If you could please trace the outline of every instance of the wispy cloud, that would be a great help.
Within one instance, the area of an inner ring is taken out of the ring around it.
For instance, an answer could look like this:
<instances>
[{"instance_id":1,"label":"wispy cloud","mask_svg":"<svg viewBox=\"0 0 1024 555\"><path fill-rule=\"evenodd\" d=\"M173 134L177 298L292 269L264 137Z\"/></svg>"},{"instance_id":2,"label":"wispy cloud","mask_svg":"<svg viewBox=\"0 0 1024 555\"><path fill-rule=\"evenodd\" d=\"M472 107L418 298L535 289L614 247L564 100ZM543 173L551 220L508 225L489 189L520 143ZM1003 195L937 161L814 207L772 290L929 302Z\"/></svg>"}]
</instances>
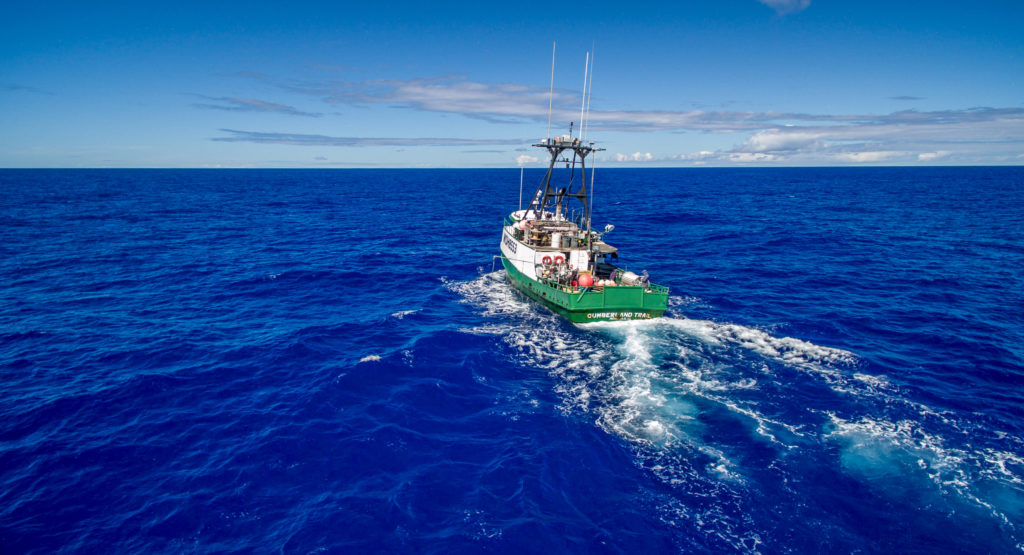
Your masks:
<instances>
[{"instance_id":1,"label":"wispy cloud","mask_svg":"<svg viewBox=\"0 0 1024 555\"><path fill-rule=\"evenodd\" d=\"M1012 128L1019 126L1023 109L970 108L970 109L923 112L914 110L906 110L888 114L824 114L695 110L681 111L657 110L590 110L588 122L590 126L633 131L699 131L724 132L778 130L782 133L792 133L806 125L827 126L837 129L874 128L881 125L902 125L918 127L957 124L989 124L1000 121L1009 122ZM515 84L486 84L458 78L423 79L334 83L317 85L288 85L294 90L320 95L326 102L358 104L382 104L423 111L457 114L507 122L546 121L548 116L548 89ZM577 120L579 116L579 96L569 91L555 91L554 102L555 120ZM914 99L919 97L897 97L903 99Z\"/></svg>"},{"instance_id":2,"label":"wispy cloud","mask_svg":"<svg viewBox=\"0 0 1024 555\"><path fill-rule=\"evenodd\" d=\"M269 132L258 132L228 129L219 130L230 136L212 138L213 141L226 142L245 142L265 144L280 144L306 146L362 147L371 146L471 146L494 145L518 145L523 143L523 139L473 139L451 138L391 138L369 137L338 137L322 135Z\"/></svg>"},{"instance_id":3,"label":"wispy cloud","mask_svg":"<svg viewBox=\"0 0 1024 555\"><path fill-rule=\"evenodd\" d=\"M324 114L318 113L301 111L291 106L273 103L257 99L236 97L201 97L215 103L197 103L192 105L198 108L237 112L260 112L309 117L320 117Z\"/></svg>"},{"instance_id":4,"label":"wispy cloud","mask_svg":"<svg viewBox=\"0 0 1024 555\"><path fill-rule=\"evenodd\" d=\"M456 114L501 123L517 123L547 121L549 105L549 92L548 88L505 83L491 84L470 81L459 77L440 77L405 80L378 80L357 82L301 83L278 83L282 87L294 92L317 96L327 103L363 106L377 104L429 112ZM734 112L693 110L689 111L591 110L588 117L588 125L632 131L677 130L735 131L762 129L766 123L780 120L811 121L827 120L834 121L855 119L859 116L824 116L805 114ZM555 90L552 99L553 121L579 121L580 95L575 91Z\"/></svg>"},{"instance_id":5,"label":"wispy cloud","mask_svg":"<svg viewBox=\"0 0 1024 555\"><path fill-rule=\"evenodd\" d=\"M810 5L811 0L757 0L761 3L767 5L775 10L778 14L782 15L801 11Z\"/></svg>"},{"instance_id":6,"label":"wispy cloud","mask_svg":"<svg viewBox=\"0 0 1024 555\"><path fill-rule=\"evenodd\" d=\"M36 94L53 95L54 93L40 89L36 87L18 84L19 83L5 82L0 82L0 89L9 92L24 92Z\"/></svg>"},{"instance_id":7,"label":"wispy cloud","mask_svg":"<svg viewBox=\"0 0 1024 555\"><path fill-rule=\"evenodd\" d=\"M915 101L924 100L924 98L916 96L908 95L900 95L894 96L888 97L892 100L907 101Z\"/></svg>"},{"instance_id":8,"label":"wispy cloud","mask_svg":"<svg viewBox=\"0 0 1024 555\"><path fill-rule=\"evenodd\" d=\"M495 121L516 122L546 118L548 111L549 89L513 84L489 84L474 82L459 78L422 78L409 80L383 80L360 82L336 82L318 85L292 85L293 90L320 96L328 103L361 105L372 104L385 104L423 111L453 113ZM578 95L564 91L555 91L553 99L559 110L566 108L568 99L578 101Z\"/></svg>"},{"instance_id":9,"label":"wispy cloud","mask_svg":"<svg viewBox=\"0 0 1024 555\"><path fill-rule=\"evenodd\" d=\"M682 110L590 110L588 121L590 128L609 131L735 134L738 143L730 149L682 154L660 153L625 153L609 156L622 164L820 164L964 162L1019 163L1017 156L1024 151L1024 108L977 108L930 111L904 110L886 114L818 114L773 112ZM314 96L327 103L360 106L378 105L418 111L459 115L503 124L547 122L548 115L548 92L547 88L505 83L491 84L450 77L311 83L275 83L288 91ZM229 131L232 135L217 140L358 146L381 144L406 146L430 144L457 145L516 144L515 140L491 143L460 139L322 137L318 135L266 134ZM564 122L579 120L579 93L555 90L552 120ZM272 82L267 76L252 76L268 84ZM911 100L919 97L904 96L893 99Z\"/></svg>"}]
</instances>

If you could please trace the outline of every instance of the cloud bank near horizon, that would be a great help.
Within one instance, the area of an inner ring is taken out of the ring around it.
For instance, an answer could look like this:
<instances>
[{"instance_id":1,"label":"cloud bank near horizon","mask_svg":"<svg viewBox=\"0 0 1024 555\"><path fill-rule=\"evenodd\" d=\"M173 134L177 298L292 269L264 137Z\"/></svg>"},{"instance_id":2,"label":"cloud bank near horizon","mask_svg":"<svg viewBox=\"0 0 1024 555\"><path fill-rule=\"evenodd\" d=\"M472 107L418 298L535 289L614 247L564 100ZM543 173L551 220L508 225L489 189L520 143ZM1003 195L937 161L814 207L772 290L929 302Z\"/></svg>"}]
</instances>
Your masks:
<instances>
[{"instance_id":1,"label":"cloud bank near horizon","mask_svg":"<svg viewBox=\"0 0 1024 555\"><path fill-rule=\"evenodd\" d=\"M518 145L522 143L522 139L473 139L451 138L397 138L375 137L338 137L325 135L250 131L227 129L220 129L229 136L211 138L212 141L223 142L243 142L265 144L280 144L302 146L359 147L376 146L449 146Z\"/></svg>"},{"instance_id":2,"label":"cloud bank near horizon","mask_svg":"<svg viewBox=\"0 0 1024 555\"><path fill-rule=\"evenodd\" d=\"M1024 108L973 108L929 111L903 110L886 114L821 114L770 112L683 110L590 110L586 128L601 131L735 134L738 140L731 149L685 153L610 153L610 160L626 164L867 164L955 163L958 158L984 159L989 163L1020 163L1024 158ZM549 93L547 88L509 83L481 83L458 77L425 78L313 83L276 83L280 87L337 106L367 107L375 105L432 113L457 115L503 125L547 122ZM510 145L522 143L522 139L477 140L448 138L367 138L224 130L231 135L213 140L325 146L422 146ZM579 92L556 90L552 99L552 120L579 121ZM288 113L291 107L244 99L220 98L226 109L262 110Z\"/></svg>"}]
</instances>

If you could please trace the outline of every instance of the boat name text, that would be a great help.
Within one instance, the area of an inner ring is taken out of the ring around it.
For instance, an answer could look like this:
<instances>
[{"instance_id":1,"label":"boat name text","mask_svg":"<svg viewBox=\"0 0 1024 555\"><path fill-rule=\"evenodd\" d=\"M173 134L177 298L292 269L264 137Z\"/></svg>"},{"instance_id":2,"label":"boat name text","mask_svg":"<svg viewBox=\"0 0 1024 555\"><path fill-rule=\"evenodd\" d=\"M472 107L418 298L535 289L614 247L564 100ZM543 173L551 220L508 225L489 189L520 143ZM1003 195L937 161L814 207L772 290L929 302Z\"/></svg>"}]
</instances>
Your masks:
<instances>
[{"instance_id":1,"label":"boat name text","mask_svg":"<svg viewBox=\"0 0 1024 555\"><path fill-rule=\"evenodd\" d=\"M512 253L516 253L517 249L517 242L510 236L506 234L504 237L503 241L506 246Z\"/></svg>"},{"instance_id":2,"label":"boat name text","mask_svg":"<svg viewBox=\"0 0 1024 555\"><path fill-rule=\"evenodd\" d=\"M651 314L644 312L601 312L597 313L587 313L587 319L599 319L603 318L612 319L644 319L651 318Z\"/></svg>"}]
</instances>

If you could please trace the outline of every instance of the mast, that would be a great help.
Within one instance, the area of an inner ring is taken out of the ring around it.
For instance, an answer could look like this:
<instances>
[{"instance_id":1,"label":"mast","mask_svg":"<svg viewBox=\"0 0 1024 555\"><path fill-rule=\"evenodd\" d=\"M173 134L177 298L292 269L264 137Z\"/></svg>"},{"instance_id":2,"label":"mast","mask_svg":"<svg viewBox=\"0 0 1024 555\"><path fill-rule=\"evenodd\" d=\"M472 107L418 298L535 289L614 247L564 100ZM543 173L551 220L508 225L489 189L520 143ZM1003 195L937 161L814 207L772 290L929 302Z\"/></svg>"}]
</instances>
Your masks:
<instances>
[{"instance_id":1,"label":"mast","mask_svg":"<svg viewBox=\"0 0 1024 555\"><path fill-rule=\"evenodd\" d=\"M577 132L578 136L574 139L571 122L569 134L551 138L550 130L553 99L553 78L555 45L553 44L551 87L549 94L549 110L548 137L542 142L531 146L546 149L550 157L548 168L526 210L526 214L532 213L534 218L543 219L545 211L555 215L567 215L572 213L570 205L574 199L581 205L581 225L584 221L590 243L592 197L588 185L586 171L586 157L595 152L603 151L603 148L595 148L593 143L584 143L584 121L589 115L590 84L592 80L591 59L589 51L586 58L582 99L580 125ZM555 172L555 165L559 163L565 163L569 172L566 186L560 188L552 183ZM577 160L580 167L580 180L576 182L575 177ZM571 161L567 156L571 151L572 155Z\"/></svg>"},{"instance_id":2,"label":"mast","mask_svg":"<svg viewBox=\"0 0 1024 555\"><path fill-rule=\"evenodd\" d=\"M545 210L555 213L560 206L563 214L569 214L569 203L574 199L579 202L582 208L582 216L589 229L590 221L590 192L588 188L586 172L586 157L595 152L603 151L604 149L581 143L580 138L568 138L564 136L550 139L543 143L539 143L531 146L546 149L550 157L548 170L542 179L527 209L534 212L535 217L540 218ZM577 160L580 166L581 180L577 183L569 182L562 193L553 182L556 164L561 163L572 164L571 175L575 175L575 167ZM567 157L571 151L572 161Z\"/></svg>"}]
</instances>

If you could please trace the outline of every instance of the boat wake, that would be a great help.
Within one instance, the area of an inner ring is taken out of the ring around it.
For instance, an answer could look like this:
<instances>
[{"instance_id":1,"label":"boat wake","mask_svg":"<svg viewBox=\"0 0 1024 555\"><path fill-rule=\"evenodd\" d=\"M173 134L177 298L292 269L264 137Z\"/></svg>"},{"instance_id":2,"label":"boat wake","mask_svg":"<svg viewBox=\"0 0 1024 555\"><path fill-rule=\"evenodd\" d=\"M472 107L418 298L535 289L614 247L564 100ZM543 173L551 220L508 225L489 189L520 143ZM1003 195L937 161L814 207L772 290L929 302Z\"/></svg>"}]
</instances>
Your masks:
<instances>
[{"instance_id":1,"label":"boat wake","mask_svg":"<svg viewBox=\"0 0 1024 555\"><path fill-rule=\"evenodd\" d=\"M691 524L741 550L756 549L763 539L749 532L759 528L741 520L754 513L759 490L789 487L794 511L804 508L803 493L793 485L811 460L877 490L882 495L907 495L906 487L913 487L920 502L949 513L966 510L988 512L1013 538L1024 515L1024 462L1019 455L1021 442L1010 437L1015 448L1007 449L1007 433L983 431L983 423L959 421L907 399L886 376L872 374L854 353L737 324L691 319L679 314L647 321L601 322L575 326L521 297L504 284L504 273L498 270L467 282L448 282L447 287L481 310L486 323L462 330L469 333L501 336L521 364L545 370L552 378L564 413L591 418L602 429L630 443L640 464L679 494L663 507L665 518ZM979 433L1001 435L998 448L973 442Z\"/></svg>"}]
</instances>

